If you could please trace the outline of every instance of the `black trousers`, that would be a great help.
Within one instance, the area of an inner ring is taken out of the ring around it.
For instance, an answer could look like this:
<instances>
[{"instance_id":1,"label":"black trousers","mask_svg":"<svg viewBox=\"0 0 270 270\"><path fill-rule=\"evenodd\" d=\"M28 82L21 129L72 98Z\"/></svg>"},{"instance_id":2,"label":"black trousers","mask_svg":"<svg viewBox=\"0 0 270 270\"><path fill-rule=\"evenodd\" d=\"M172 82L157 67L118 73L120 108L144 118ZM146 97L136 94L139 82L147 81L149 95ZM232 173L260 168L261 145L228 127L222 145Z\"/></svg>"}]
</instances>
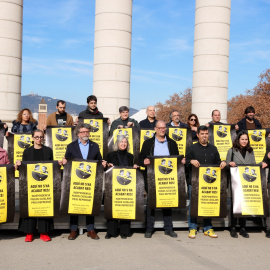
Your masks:
<instances>
[{"instance_id":1,"label":"black trousers","mask_svg":"<svg viewBox=\"0 0 270 270\"><path fill-rule=\"evenodd\" d=\"M107 222L107 233L114 237L116 237L118 234L118 220L116 219L108 219ZM129 236L131 235L131 231L130 226L131 228L131 222L129 221L124 220L120 220L120 235Z\"/></svg>"},{"instance_id":2,"label":"black trousers","mask_svg":"<svg viewBox=\"0 0 270 270\"><path fill-rule=\"evenodd\" d=\"M41 233L47 233L53 230L54 228L54 224L53 219L49 218L48 219L42 218L20 218L19 222L19 226L18 230L23 232L27 234L31 234L35 232L36 228L37 223L38 225L38 232Z\"/></svg>"},{"instance_id":3,"label":"black trousers","mask_svg":"<svg viewBox=\"0 0 270 270\"><path fill-rule=\"evenodd\" d=\"M77 215L70 215L70 227L71 231L77 231L78 229L78 222L79 216ZM87 231L91 231L94 230L94 216L92 216L86 215L86 223Z\"/></svg>"}]
</instances>

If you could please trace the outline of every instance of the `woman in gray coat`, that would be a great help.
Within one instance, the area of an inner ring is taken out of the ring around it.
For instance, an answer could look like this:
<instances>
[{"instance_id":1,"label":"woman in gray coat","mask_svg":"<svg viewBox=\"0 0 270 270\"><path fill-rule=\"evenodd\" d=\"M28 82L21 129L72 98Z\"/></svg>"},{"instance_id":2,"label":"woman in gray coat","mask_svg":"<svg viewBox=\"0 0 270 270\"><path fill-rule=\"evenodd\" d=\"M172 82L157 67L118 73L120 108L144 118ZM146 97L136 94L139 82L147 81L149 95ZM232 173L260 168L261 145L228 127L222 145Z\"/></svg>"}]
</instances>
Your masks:
<instances>
[{"instance_id":1,"label":"woman in gray coat","mask_svg":"<svg viewBox=\"0 0 270 270\"><path fill-rule=\"evenodd\" d=\"M228 151L226 159L227 166L232 167L239 165L252 164L256 164L255 159L254 153L252 147L250 147L250 144L248 134L244 131L242 131L238 133L237 137L234 141L233 143L233 147ZM235 238L239 237L238 236L236 229L237 222L237 218L233 218L233 204L231 201L231 217L230 215L231 221L231 229L230 233L231 237ZM241 235L246 238L250 238L247 232L246 231L246 218L239 218L240 231L240 235Z\"/></svg>"}]
</instances>

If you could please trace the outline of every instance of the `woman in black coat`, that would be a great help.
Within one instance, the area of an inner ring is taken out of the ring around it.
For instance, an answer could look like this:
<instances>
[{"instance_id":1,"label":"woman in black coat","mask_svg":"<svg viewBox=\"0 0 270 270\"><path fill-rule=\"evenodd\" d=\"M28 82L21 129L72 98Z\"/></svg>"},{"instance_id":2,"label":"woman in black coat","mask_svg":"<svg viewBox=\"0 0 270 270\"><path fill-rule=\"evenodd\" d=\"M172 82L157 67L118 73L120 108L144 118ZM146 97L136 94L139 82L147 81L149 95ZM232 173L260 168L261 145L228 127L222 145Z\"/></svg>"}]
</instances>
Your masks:
<instances>
[{"instance_id":1,"label":"woman in black coat","mask_svg":"<svg viewBox=\"0 0 270 270\"><path fill-rule=\"evenodd\" d=\"M54 226L53 219L51 218L21 218L19 222L19 230L27 234L24 242L32 242L34 233L36 228L36 224L38 223L38 231L40 234L40 239L46 242L52 240L48 235L49 231L53 230ZM44 138L44 134L42 130L36 129L32 134L34 145L28 148L23 152L23 156L22 161L46 161L53 160L53 153L52 149L43 145L42 142ZM20 161L16 161L16 166L22 165Z\"/></svg>"},{"instance_id":2,"label":"woman in black coat","mask_svg":"<svg viewBox=\"0 0 270 270\"><path fill-rule=\"evenodd\" d=\"M138 167L134 162L134 157L131 153L127 152L129 151L129 143L127 139L124 135L119 135L113 147L114 151L108 154L107 159L108 165L109 167L116 166L133 166L133 168L138 168ZM110 219L108 220L107 221L107 233L105 237L105 239L109 239L112 237L117 237L118 235L117 230L118 224L118 220L116 219ZM130 221L122 220L120 220L120 235L122 239L126 239L127 237L131 236L130 225Z\"/></svg>"}]
</instances>

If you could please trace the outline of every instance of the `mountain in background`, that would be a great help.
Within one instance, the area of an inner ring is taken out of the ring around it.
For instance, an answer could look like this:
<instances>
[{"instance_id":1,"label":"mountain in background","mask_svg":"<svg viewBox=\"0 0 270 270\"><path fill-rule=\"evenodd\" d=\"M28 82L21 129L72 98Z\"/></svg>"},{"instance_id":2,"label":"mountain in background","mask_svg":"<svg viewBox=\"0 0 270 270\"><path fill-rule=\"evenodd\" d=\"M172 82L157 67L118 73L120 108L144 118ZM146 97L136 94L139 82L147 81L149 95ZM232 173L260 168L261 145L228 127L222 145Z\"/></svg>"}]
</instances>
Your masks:
<instances>
[{"instance_id":1,"label":"mountain in background","mask_svg":"<svg viewBox=\"0 0 270 270\"><path fill-rule=\"evenodd\" d=\"M32 94L25 95L21 97L21 109L25 108L29 108L32 112L33 113L38 113L39 103L43 97L47 104L48 113L46 114L48 115L56 111L56 103L58 99L45 96L40 96L36 94L30 93ZM70 114L75 114L77 115L82 111L86 109L86 105L80 105L66 101L66 111ZM136 113L138 110L131 108L130 109L130 116Z\"/></svg>"}]
</instances>

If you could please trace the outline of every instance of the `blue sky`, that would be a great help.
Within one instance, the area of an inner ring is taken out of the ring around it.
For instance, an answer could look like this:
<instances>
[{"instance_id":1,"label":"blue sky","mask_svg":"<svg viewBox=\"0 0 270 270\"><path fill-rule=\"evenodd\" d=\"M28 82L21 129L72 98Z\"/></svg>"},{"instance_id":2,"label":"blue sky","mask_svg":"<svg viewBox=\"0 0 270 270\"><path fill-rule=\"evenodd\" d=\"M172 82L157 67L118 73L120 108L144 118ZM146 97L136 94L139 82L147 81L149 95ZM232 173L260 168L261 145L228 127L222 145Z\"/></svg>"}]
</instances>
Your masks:
<instances>
[{"instance_id":1,"label":"blue sky","mask_svg":"<svg viewBox=\"0 0 270 270\"><path fill-rule=\"evenodd\" d=\"M95 0L48 0L44 1L24 0L22 95L32 93L59 98L79 104L86 104L86 97L92 93L93 79L93 67L95 4ZM130 106L139 109L158 102L165 102L170 96L192 86L194 28L195 12L195 0L133 0L132 40ZM270 67L270 0L232 0L229 75L229 87L228 94L230 98L256 86L260 73Z\"/></svg>"}]
</instances>

